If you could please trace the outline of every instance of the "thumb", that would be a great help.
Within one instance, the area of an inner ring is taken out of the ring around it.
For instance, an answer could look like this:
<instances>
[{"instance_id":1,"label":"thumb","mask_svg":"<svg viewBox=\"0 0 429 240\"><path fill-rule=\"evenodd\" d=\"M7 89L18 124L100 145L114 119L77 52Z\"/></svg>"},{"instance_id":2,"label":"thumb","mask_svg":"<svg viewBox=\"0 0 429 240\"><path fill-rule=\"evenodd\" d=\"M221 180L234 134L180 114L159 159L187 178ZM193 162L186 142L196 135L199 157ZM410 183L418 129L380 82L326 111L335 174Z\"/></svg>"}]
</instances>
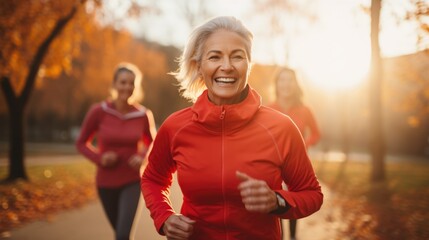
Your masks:
<instances>
[{"instance_id":1,"label":"thumb","mask_svg":"<svg viewBox=\"0 0 429 240\"><path fill-rule=\"evenodd\" d=\"M178 217L183 221L189 224L194 224L196 221L189 218L185 216L181 215Z\"/></svg>"},{"instance_id":2,"label":"thumb","mask_svg":"<svg viewBox=\"0 0 429 240\"><path fill-rule=\"evenodd\" d=\"M239 171L236 171L236 175L239 180L244 181L251 180L252 178L246 174Z\"/></svg>"}]
</instances>

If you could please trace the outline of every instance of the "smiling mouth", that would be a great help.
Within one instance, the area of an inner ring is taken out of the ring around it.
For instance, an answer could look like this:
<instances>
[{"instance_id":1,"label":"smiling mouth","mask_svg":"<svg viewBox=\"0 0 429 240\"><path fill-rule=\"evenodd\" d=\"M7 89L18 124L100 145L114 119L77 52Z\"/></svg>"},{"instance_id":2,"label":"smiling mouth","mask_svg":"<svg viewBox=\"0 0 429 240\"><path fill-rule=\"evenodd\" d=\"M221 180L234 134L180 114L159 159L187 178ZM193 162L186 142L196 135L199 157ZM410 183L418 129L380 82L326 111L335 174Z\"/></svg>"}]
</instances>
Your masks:
<instances>
[{"instance_id":1,"label":"smiling mouth","mask_svg":"<svg viewBox=\"0 0 429 240\"><path fill-rule=\"evenodd\" d=\"M228 84L232 84L236 82L236 79L234 78L215 78L215 82L218 83Z\"/></svg>"}]
</instances>

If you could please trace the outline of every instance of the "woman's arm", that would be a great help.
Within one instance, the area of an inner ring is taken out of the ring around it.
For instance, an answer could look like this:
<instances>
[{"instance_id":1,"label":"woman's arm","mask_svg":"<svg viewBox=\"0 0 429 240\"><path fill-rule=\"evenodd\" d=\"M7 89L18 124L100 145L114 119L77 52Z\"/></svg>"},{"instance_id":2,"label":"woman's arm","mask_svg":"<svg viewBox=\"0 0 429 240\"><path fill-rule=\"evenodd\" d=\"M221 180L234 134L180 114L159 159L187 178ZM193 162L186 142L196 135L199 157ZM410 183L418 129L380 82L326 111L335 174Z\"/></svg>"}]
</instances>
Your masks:
<instances>
[{"instance_id":1,"label":"woman's arm","mask_svg":"<svg viewBox=\"0 0 429 240\"><path fill-rule=\"evenodd\" d=\"M143 131L140 139L138 145L138 152L130 157L129 164L135 169L143 171L147 164L147 160L148 154L151 148L151 146L156 134L156 128L154 118L152 112L146 108L146 113L143 119ZM139 173L142 174L142 172Z\"/></svg>"},{"instance_id":2,"label":"woman's arm","mask_svg":"<svg viewBox=\"0 0 429 240\"><path fill-rule=\"evenodd\" d=\"M290 133L286 142L284 151L286 157L285 159L285 163L282 170L282 177L288 188L288 190L277 190L275 191L284 198L290 207L290 209L284 214L279 216L283 218L300 218L305 217L319 210L323 202L323 196L321 188L307 153L306 147L297 128L294 125L288 132Z\"/></svg>"},{"instance_id":3,"label":"woman's arm","mask_svg":"<svg viewBox=\"0 0 429 240\"><path fill-rule=\"evenodd\" d=\"M86 115L81 128L79 136L76 142L76 147L79 152L87 158L96 164L101 166L101 156L98 150L92 143L98 129L99 123L101 117L102 111L99 105L93 105Z\"/></svg>"},{"instance_id":4,"label":"woman's arm","mask_svg":"<svg viewBox=\"0 0 429 240\"><path fill-rule=\"evenodd\" d=\"M306 138L305 140L307 148L318 143L320 139L321 135L317 122L313 114L309 108L307 112L307 117L306 122L308 123L307 125L309 129L309 134Z\"/></svg>"},{"instance_id":5,"label":"woman's arm","mask_svg":"<svg viewBox=\"0 0 429 240\"><path fill-rule=\"evenodd\" d=\"M167 132L161 127L154 141L149 155L148 164L144 171L141 181L141 189L146 205L150 212L151 216L154 221L155 226L159 233L163 235L162 227L164 223L171 215L175 214L169 198L170 189L173 179L173 174L176 170L176 166L172 158L170 150L170 140Z\"/></svg>"}]
</instances>

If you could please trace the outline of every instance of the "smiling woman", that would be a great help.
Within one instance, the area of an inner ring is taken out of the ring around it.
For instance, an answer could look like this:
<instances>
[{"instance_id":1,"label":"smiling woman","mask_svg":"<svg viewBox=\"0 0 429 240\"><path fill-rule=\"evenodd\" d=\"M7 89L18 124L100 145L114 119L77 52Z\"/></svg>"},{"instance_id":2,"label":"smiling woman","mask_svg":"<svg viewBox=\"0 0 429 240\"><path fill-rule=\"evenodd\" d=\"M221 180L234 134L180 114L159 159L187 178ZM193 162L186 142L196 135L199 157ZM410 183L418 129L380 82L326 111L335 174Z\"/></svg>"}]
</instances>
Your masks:
<instances>
[{"instance_id":1,"label":"smiling woman","mask_svg":"<svg viewBox=\"0 0 429 240\"><path fill-rule=\"evenodd\" d=\"M158 232L170 239L267 239L280 240L279 218L299 218L307 216L319 210L323 200L323 195L307 154L304 143L298 129L291 119L273 109L261 105L261 96L248 83L253 35L237 18L228 16L219 16L206 22L194 29L180 58L178 71L173 74L179 82L184 97L194 101L192 106L178 111L169 116L160 127L150 153L147 167L141 179L141 187L144 198ZM169 201L169 193L173 173L177 173L179 184L184 199L180 213L176 213ZM282 189L283 181L290 187L288 191Z\"/></svg>"}]
</instances>

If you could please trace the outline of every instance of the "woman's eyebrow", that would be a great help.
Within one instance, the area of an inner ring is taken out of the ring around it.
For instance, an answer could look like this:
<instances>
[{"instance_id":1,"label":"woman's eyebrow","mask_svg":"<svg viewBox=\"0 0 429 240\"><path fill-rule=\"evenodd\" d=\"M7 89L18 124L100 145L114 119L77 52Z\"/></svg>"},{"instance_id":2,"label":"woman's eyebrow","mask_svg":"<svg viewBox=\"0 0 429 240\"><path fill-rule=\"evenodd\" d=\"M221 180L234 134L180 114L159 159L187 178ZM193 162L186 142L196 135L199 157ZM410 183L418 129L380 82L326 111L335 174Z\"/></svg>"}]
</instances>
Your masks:
<instances>
[{"instance_id":1,"label":"woman's eyebrow","mask_svg":"<svg viewBox=\"0 0 429 240\"><path fill-rule=\"evenodd\" d=\"M246 53L245 50L241 49L234 49L231 53L233 54L239 52L244 54ZM216 54L220 54L223 52L219 50L210 50L205 54L209 54L213 53Z\"/></svg>"}]
</instances>

